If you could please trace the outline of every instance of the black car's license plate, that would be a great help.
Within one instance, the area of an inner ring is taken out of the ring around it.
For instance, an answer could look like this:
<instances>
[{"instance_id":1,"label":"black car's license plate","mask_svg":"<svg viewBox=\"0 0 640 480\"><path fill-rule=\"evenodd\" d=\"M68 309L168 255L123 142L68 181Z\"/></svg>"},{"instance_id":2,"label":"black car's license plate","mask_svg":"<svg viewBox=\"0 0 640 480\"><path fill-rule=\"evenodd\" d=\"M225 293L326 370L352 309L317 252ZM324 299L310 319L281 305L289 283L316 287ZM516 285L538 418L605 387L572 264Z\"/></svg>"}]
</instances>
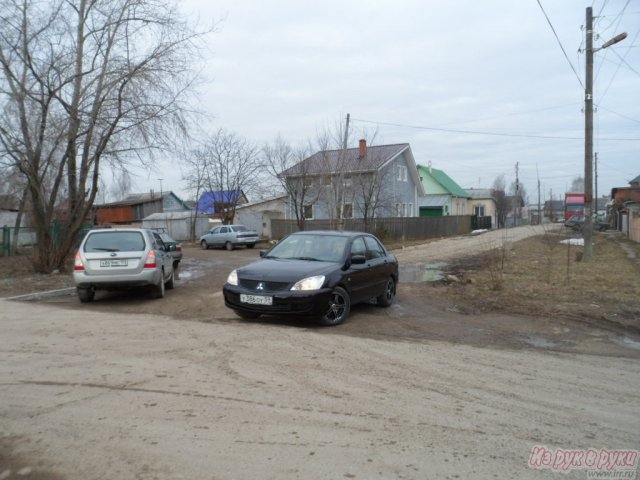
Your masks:
<instances>
[{"instance_id":1,"label":"black car's license plate","mask_svg":"<svg viewBox=\"0 0 640 480\"><path fill-rule=\"evenodd\" d=\"M250 295L244 294L240 294L240 302L245 303L259 305L273 305L273 298L269 296Z\"/></svg>"},{"instance_id":2,"label":"black car's license plate","mask_svg":"<svg viewBox=\"0 0 640 480\"><path fill-rule=\"evenodd\" d=\"M128 265L127 260L115 260L109 259L111 260L100 260L100 267L123 267Z\"/></svg>"}]
</instances>

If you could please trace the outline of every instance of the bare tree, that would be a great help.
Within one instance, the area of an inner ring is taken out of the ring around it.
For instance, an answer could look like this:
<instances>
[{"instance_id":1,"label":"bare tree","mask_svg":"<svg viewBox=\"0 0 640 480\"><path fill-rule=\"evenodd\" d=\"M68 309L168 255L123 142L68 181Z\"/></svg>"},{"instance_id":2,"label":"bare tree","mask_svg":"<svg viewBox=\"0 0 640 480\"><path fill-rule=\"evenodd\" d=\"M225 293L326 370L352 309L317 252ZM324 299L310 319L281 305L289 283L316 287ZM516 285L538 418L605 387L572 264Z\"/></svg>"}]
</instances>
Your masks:
<instances>
[{"instance_id":1,"label":"bare tree","mask_svg":"<svg viewBox=\"0 0 640 480\"><path fill-rule=\"evenodd\" d=\"M34 263L38 271L45 272L64 267L67 256L75 245L78 233L88 217L99 187L99 175L104 163L123 164L132 159L142 161L154 149L170 147L177 133L185 133L188 94L196 78L192 69L198 52L196 43L202 34L192 30L166 0L54 0L43 2L24 0L0 0L0 106L0 155L18 167L27 180L32 211L31 221L36 231L38 247Z\"/></svg>"},{"instance_id":2,"label":"bare tree","mask_svg":"<svg viewBox=\"0 0 640 480\"><path fill-rule=\"evenodd\" d=\"M492 188L491 194L496 204L496 217L498 228L504 228L505 226L507 216L510 207L506 192L506 181L503 173L495 178Z\"/></svg>"},{"instance_id":3,"label":"bare tree","mask_svg":"<svg viewBox=\"0 0 640 480\"><path fill-rule=\"evenodd\" d=\"M368 170L356 173L353 184L354 198L354 203L362 216L364 223L365 230L370 231L372 220L381 212L391 208L392 200L392 193L388 187L390 185L394 171L390 168L385 169L380 169ZM374 164L380 163L373 161Z\"/></svg>"},{"instance_id":4,"label":"bare tree","mask_svg":"<svg viewBox=\"0 0 640 480\"><path fill-rule=\"evenodd\" d=\"M262 166L258 148L246 139L240 137L234 133L220 129L206 141L201 148L194 152L195 161L202 163L203 168L202 177L204 189L213 192L220 192L221 197L219 207L224 215L223 221L228 224L234 220L236 208L241 201L242 194L256 188L259 184L258 174L261 170Z\"/></svg>"},{"instance_id":5,"label":"bare tree","mask_svg":"<svg viewBox=\"0 0 640 480\"><path fill-rule=\"evenodd\" d=\"M575 193L580 193L584 192L584 177L580 176L576 177L572 180L571 186L569 191Z\"/></svg>"},{"instance_id":6,"label":"bare tree","mask_svg":"<svg viewBox=\"0 0 640 480\"><path fill-rule=\"evenodd\" d=\"M132 182L130 174L128 170L124 169L119 169L113 172L113 182L111 186L111 194L115 201L123 200L131 191Z\"/></svg>"},{"instance_id":7,"label":"bare tree","mask_svg":"<svg viewBox=\"0 0 640 480\"><path fill-rule=\"evenodd\" d=\"M310 163L303 161L309 156L310 148L305 146L294 148L289 145L286 140L279 135L271 145L265 145L262 150L265 167L272 178L276 179L288 197L288 202L294 216L299 230L304 230L306 218L306 208L316 202L320 191L318 183L319 179L312 171Z\"/></svg>"}]
</instances>

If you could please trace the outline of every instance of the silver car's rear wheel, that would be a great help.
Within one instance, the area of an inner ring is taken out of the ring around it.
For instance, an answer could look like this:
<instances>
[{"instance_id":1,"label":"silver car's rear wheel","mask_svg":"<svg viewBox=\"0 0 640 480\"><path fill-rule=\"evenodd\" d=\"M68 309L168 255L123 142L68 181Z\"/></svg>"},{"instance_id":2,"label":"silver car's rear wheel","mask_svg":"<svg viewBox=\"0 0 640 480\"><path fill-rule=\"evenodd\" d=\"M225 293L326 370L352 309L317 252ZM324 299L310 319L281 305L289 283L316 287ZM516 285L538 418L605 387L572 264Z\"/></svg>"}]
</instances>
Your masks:
<instances>
[{"instance_id":1,"label":"silver car's rear wheel","mask_svg":"<svg viewBox=\"0 0 640 480\"><path fill-rule=\"evenodd\" d=\"M153 287L152 293L152 297L157 299L162 298L165 296L165 290L164 271L162 271L160 277L159 284L158 284Z\"/></svg>"},{"instance_id":2,"label":"silver car's rear wheel","mask_svg":"<svg viewBox=\"0 0 640 480\"><path fill-rule=\"evenodd\" d=\"M95 295L95 291L91 288L87 288L77 287L77 292L80 302L85 303L87 303L93 301Z\"/></svg>"},{"instance_id":3,"label":"silver car's rear wheel","mask_svg":"<svg viewBox=\"0 0 640 480\"><path fill-rule=\"evenodd\" d=\"M165 288L170 290L174 288L174 271L172 271L170 279L165 283Z\"/></svg>"},{"instance_id":4,"label":"silver car's rear wheel","mask_svg":"<svg viewBox=\"0 0 640 480\"><path fill-rule=\"evenodd\" d=\"M200 244L201 245L201 249L205 250L208 249L208 245L206 241L204 240L202 240Z\"/></svg>"},{"instance_id":5,"label":"silver car's rear wheel","mask_svg":"<svg viewBox=\"0 0 640 480\"><path fill-rule=\"evenodd\" d=\"M227 251L230 251L234 249L234 245L230 242L228 240L225 244L225 247Z\"/></svg>"}]
</instances>

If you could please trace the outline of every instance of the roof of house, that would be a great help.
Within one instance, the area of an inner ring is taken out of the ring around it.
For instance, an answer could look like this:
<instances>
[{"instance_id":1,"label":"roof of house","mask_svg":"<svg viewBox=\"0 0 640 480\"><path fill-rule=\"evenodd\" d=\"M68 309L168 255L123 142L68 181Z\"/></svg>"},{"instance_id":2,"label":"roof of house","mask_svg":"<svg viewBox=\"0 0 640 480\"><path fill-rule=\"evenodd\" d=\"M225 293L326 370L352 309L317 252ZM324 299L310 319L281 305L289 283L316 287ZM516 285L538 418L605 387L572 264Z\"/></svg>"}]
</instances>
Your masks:
<instances>
[{"instance_id":1,"label":"roof of house","mask_svg":"<svg viewBox=\"0 0 640 480\"><path fill-rule=\"evenodd\" d=\"M480 188L466 188L465 190L469 195L470 198L478 200L483 199L494 199L492 193L492 189Z\"/></svg>"},{"instance_id":2,"label":"roof of house","mask_svg":"<svg viewBox=\"0 0 640 480\"><path fill-rule=\"evenodd\" d=\"M122 200L96 205L96 207L126 206L131 205L135 205L158 201L168 197L173 196L180 200L172 191L157 192L151 191L144 193L133 193L129 194Z\"/></svg>"},{"instance_id":3,"label":"roof of house","mask_svg":"<svg viewBox=\"0 0 640 480\"><path fill-rule=\"evenodd\" d=\"M639 183L640 183L640 175L639 175L633 179L629 181L630 184Z\"/></svg>"},{"instance_id":4,"label":"roof of house","mask_svg":"<svg viewBox=\"0 0 640 480\"><path fill-rule=\"evenodd\" d=\"M546 200L544 203L544 208L549 209L553 211L560 211L564 210L564 200Z\"/></svg>"},{"instance_id":5,"label":"roof of house","mask_svg":"<svg viewBox=\"0 0 640 480\"><path fill-rule=\"evenodd\" d=\"M319 151L283 172L284 176L314 175L339 172L353 172L377 170L385 164L406 150L410 148L408 143L400 144L372 146L367 146L365 156L361 158L359 148Z\"/></svg>"},{"instance_id":6,"label":"roof of house","mask_svg":"<svg viewBox=\"0 0 640 480\"><path fill-rule=\"evenodd\" d=\"M451 195L459 197L470 198L469 193L463 189L443 171L430 167L426 167L422 165L417 165L418 169L420 175L424 174L429 175L445 189Z\"/></svg>"},{"instance_id":7,"label":"roof of house","mask_svg":"<svg viewBox=\"0 0 640 480\"><path fill-rule=\"evenodd\" d=\"M285 200L288 198L288 194L281 194L276 196L263 199L257 200L253 202L243 204L236 207L237 210L244 209L267 203L276 201L281 200Z\"/></svg>"},{"instance_id":8,"label":"roof of house","mask_svg":"<svg viewBox=\"0 0 640 480\"><path fill-rule=\"evenodd\" d=\"M246 200L246 197L242 191L243 190L238 189L234 190L227 190L203 192L197 203L197 210L200 212L204 212L208 214L218 213L215 209L215 203L237 203L243 196Z\"/></svg>"},{"instance_id":9,"label":"roof of house","mask_svg":"<svg viewBox=\"0 0 640 480\"><path fill-rule=\"evenodd\" d=\"M157 221L178 220L194 218L208 218L206 214L199 211L197 215L191 211L179 211L177 212L159 212L151 214L142 219L145 221Z\"/></svg>"}]
</instances>

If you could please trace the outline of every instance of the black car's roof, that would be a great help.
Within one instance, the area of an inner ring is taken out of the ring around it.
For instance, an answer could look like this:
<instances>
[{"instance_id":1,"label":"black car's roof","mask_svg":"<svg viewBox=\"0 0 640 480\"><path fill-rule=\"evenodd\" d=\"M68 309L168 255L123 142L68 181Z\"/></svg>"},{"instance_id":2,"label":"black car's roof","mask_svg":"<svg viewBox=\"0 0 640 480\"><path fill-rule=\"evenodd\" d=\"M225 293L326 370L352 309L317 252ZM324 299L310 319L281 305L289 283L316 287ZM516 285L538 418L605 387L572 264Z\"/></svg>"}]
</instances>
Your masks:
<instances>
[{"instance_id":1,"label":"black car's roof","mask_svg":"<svg viewBox=\"0 0 640 480\"><path fill-rule=\"evenodd\" d=\"M372 235L365 232L349 231L327 230L316 230L314 231L301 231L292 233L292 235L311 235L332 236L336 236L353 237L361 235Z\"/></svg>"}]
</instances>

